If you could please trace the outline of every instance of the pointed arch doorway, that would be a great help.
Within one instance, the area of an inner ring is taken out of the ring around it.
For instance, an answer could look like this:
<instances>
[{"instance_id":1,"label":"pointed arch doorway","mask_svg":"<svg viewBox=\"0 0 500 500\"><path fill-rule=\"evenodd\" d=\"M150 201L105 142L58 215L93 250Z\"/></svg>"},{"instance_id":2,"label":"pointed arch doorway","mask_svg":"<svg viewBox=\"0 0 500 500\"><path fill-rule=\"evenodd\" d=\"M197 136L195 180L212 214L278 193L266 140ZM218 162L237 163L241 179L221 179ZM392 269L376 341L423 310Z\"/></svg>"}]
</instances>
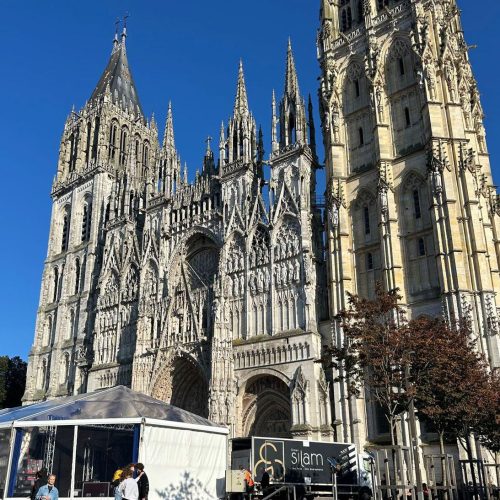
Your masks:
<instances>
[{"instance_id":1,"label":"pointed arch doorway","mask_svg":"<svg viewBox=\"0 0 500 500\"><path fill-rule=\"evenodd\" d=\"M290 431L292 422L289 389L286 383L281 380L277 377L270 375L263 375L252 378L247 382L243 396L242 406L243 412L242 431L244 436L257 436L283 438L291 438L292 436Z\"/></svg>"},{"instance_id":2,"label":"pointed arch doorway","mask_svg":"<svg viewBox=\"0 0 500 500\"><path fill-rule=\"evenodd\" d=\"M200 366L193 360L187 359L184 357L177 357L174 361L163 369L161 374L155 384L152 392L152 396L177 407L208 419L208 383L204 374Z\"/></svg>"}]
</instances>

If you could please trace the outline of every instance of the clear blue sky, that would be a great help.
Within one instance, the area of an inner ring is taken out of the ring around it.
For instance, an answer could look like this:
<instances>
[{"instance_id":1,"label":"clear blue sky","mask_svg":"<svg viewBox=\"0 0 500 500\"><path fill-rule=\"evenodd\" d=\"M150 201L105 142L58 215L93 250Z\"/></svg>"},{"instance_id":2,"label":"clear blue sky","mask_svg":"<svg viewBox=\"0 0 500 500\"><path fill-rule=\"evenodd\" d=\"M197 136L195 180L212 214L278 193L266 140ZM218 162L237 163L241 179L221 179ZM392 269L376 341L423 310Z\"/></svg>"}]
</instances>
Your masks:
<instances>
[{"instance_id":1,"label":"clear blue sky","mask_svg":"<svg viewBox=\"0 0 500 500\"><path fill-rule=\"evenodd\" d=\"M172 99L177 147L192 173L200 166L207 135L217 138L221 120L227 120L232 110L239 57L244 61L250 107L266 135L266 148L269 152L270 101L272 89L282 92L287 38L292 38L302 93L312 93L316 107L317 75L315 40L320 0L194 0L181 2L173 0L3 0L0 21L0 163L3 209L0 254L0 354L27 356L32 342L43 264L45 258L51 209L50 188L55 171L60 138L65 119L73 104L79 109L89 97L109 58L116 17L128 11L128 56L143 107L147 116L154 112L162 135L168 101ZM500 43L499 31L500 5L499 0L459 0L468 43L477 45L471 56L486 115L486 128L494 172L500 160L500 119L494 115L500 108L500 94L498 90ZM500 170L494 177L500 179Z\"/></svg>"}]
</instances>

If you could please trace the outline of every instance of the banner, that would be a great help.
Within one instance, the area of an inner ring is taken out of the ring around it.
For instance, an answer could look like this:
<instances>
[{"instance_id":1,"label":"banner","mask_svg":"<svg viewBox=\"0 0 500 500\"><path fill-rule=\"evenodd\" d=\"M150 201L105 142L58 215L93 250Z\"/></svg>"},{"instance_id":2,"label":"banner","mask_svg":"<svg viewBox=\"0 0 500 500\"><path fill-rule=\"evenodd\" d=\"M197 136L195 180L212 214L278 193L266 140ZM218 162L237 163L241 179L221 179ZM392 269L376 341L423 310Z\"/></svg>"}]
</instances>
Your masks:
<instances>
[{"instance_id":1,"label":"banner","mask_svg":"<svg viewBox=\"0 0 500 500\"><path fill-rule=\"evenodd\" d=\"M332 471L337 474L337 484L357 484L357 464L356 449L353 444L333 443L267 438L253 438L253 471L255 479L260 480L264 471L268 472L273 482L315 484L332 484Z\"/></svg>"}]
</instances>

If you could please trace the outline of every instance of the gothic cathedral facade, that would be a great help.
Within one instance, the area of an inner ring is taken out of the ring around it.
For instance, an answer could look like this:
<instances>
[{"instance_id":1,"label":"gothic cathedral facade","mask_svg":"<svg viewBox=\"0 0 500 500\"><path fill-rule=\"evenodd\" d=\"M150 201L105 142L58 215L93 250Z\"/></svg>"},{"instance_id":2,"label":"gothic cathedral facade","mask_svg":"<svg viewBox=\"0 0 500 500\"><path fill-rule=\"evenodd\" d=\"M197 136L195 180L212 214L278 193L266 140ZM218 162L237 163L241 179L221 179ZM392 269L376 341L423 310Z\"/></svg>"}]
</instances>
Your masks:
<instances>
[{"instance_id":1,"label":"gothic cathedral facade","mask_svg":"<svg viewBox=\"0 0 500 500\"><path fill-rule=\"evenodd\" d=\"M67 117L62 139L57 172L52 188L53 210L33 346L30 353L25 403L123 384L230 427L232 436L262 435L363 443L384 440L386 431L375 407L365 400L348 398L345 387L318 363L325 343L343 341L335 317L346 304L347 292L371 296L378 281L387 289L399 288L410 316L443 314L451 318L470 317L479 336L480 346L493 366L500 366L496 293L500 288L500 205L491 176L479 95L470 65L455 0L322 0L317 45L321 70L319 105L325 154L326 198L317 195L316 172L320 167L316 148L312 101L302 98L290 43L287 51L284 92L272 101L271 153L265 158L263 137L249 108L242 64L239 69L233 114L220 131L217 160L209 139L201 170L190 183L176 147L171 106L161 144L156 122L145 118L129 67L126 51L126 31L114 40L110 61L85 107Z\"/></svg>"}]
</instances>

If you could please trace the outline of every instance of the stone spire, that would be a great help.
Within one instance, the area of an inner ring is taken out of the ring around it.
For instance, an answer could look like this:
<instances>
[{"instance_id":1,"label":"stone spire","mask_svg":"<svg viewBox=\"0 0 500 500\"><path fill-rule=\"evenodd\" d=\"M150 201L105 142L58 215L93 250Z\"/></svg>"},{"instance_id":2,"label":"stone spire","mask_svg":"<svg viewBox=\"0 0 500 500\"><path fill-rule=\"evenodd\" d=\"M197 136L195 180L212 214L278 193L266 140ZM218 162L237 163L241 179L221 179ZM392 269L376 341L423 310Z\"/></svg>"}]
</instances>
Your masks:
<instances>
[{"instance_id":1,"label":"stone spire","mask_svg":"<svg viewBox=\"0 0 500 500\"><path fill-rule=\"evenodd\" d=\"M304 102L300 94L297 74L291 45L291 41L289 38L288 43L286 63L285 84L284 93L280 103L280 114L279 118L280 126L280 148L282 149L294 144L307 144L307 122Z\"/></svg>"},{"instance_id":2,"label":"stone spire","mask_svg":"<svg viewBox=\"0 0 500 500\"><path fill-rule=\"evenodd\" d=\"M168 109L166 123L163 141L163 149L171 153L175 152L174 128L173 123L172 103L169 100Z\"/></svg>"},{"instance_id":3,"label":"stone spire","mask_svg":"<svg viewBox=\"0 0 500 500\"><path fill-rule=\"evenodd\" d=\"M300 95L298 80L292 48L290 37L288 43L286 68L285 87L284 93L290 98L293 96L297 96Z\"/></svg>"},{"instance_id":4,"label":"stone spire","mask_svg":"<svg viewBox=\"0 0 500 500\"><path fill-rule=\"evenodd\" d=\"M118 41L118 35L116 32L113 42L113 47L110 59L95 88L90 98L90 101L96 101L102 98L108 89L114 99L116 104L124 111L128 110L138 116L145 120L144 115L139 99L135 84L130 70L126 52L126 47L125 42L127 35L125 26L121 35L121 41Z\"/></svg>"},{"instance_id":5,"label":"stone spire","mask_svg":"<svg viewBox=\"0 0 500 500\"><path fill-rule=\"evenodd\" d=\"M206 149L204 158L203 163L203 171L202 171L204 175L211 175L215 173L214 155L211 147L212 137L208 136L206 140Z\"/></svg>"},{"instance_id":6,"label":"stone spire","mask_svg":"<svg viewBox=\"0 0 500 500\"><path fill-rule=\"evenodd\" d=\"M272 97L272 153L278 151L279 147L278 141L277 138L277 129L278 119L276 111L276 98L274 89L273 88Z\"/></svg>"},{"instance_id":7,"label":"stone spire","mask_svg":"<svg viewBox=\"0 0 500 500\"><path fill-rule=\"evenodd\" d=\"M237 89L234 110L234 116L240 115L241 116L248 114L248 103L247 94L244 76L243 65L242 61L240 59Z\"/></svg>"},{"instance_id":8,"label":"stone spire","mask_svg":"<svg viewBox=\"0 0 500 500\"><path fill-rule=\"evenodd\" d=\"M227 133L227 138L228 152L226 160L230 163L239 160L247 165L253 162L256 157L257 149L256 139L257 139L256 123L249 109L242 63L240 59L236 96L233 116L229 119Z\"/></svg>"}]
</instances>

